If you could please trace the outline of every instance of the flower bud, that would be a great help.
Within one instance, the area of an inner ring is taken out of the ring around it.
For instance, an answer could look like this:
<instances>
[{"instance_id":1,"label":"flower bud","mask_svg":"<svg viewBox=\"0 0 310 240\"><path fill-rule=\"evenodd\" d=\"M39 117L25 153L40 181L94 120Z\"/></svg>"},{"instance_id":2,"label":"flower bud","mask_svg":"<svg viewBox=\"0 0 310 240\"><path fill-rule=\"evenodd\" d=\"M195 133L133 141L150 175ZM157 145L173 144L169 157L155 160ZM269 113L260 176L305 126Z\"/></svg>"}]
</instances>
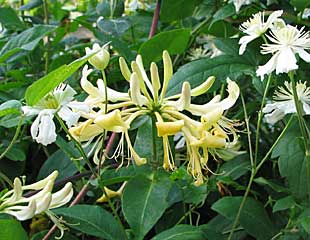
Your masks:
<instances>
[{"instance_id":1,"label":"flower bud","mask_svg":"<svg viewBox=\"0 0 310 240\"><path fill-rule=\"evenodd\" d=\"M96 53L88 60L90 64L94 66L96 69L100 70L104 70L107 66L109 62L110 56L109 52L105 49L104 50L104 46L102 47L97 43L95 43L91 49L87 47L86 49L85 47L86 55Z\"/></svg>"}]
</instances>

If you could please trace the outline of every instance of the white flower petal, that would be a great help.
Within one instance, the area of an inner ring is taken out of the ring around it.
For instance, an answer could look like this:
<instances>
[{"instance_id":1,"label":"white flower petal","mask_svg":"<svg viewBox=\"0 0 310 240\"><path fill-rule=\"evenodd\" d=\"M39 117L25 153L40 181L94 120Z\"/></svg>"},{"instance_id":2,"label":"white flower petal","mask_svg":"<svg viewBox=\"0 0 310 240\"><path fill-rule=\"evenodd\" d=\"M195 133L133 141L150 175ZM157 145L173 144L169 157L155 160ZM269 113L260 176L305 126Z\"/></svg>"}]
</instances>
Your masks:
<instances>
[{"instance_id":1,"label":"white flower petal","mask_svg":"<svg viewBox=\"0 0 310 240\"><path fill-rule=\"evenodd\" d=\"M272 125L279 121L279 120L283 119L283 118L285 115L285 113L278 109L275 110L269 114L266 114L264 117L267 123L272 124Z\"/></svg>"},{"instance_id":2,"label":"white flower petal","mask_svg":"<svg viewBox=\"0 0 310 240\"><path fill-rule=\"evenodd\" d=\"M298 69L297 61L295 55L291 49L290 48L286 48L280 51L279 50L279 54L277 58L276 67L276 74L283 73L288 73L289 71Z\"/></svg>"}]
</instances>

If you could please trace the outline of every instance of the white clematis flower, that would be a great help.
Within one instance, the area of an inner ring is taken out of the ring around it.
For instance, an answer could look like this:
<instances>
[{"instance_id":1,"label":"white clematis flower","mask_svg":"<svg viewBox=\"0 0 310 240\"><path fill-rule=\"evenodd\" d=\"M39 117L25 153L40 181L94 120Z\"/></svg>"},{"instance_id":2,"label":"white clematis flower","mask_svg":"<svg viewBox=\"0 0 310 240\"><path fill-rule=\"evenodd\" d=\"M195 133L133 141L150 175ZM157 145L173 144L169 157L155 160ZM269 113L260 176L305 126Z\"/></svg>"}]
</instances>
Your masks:
<instances>
[{"instance_id":1,"label":"white clematis flower","mask_svg":"<svg viewBox=\"0 0 310 240\"><path fill-rule=\"evenodd\" d=\"M297 60L294 54L298 54L305 62L310 62L310 54L304 50L310 49L310 36L309 32L304 32L302 27L299 31L296 27L289 25L286 26L281 28L277 28L272 30L271 36L267 35L268 39L273 43L271 44L263 44L261 52L263 54L273 54L270 60L264 65L259 67L256 73L263 79L265 74L269 74L275 70L276 70L276 74L283 73L288 73L289 71L298 69Z\"/></svg>"},{"instance_id":2,"label":"white clematis flower","mask_svg":"<svg viewBox=\"0 0 310 240\"><path fill-rule=\"evenodd\" d=\"M263 34L269 29L272 28L273 23L275 23L282 14L284 12L281 10L272 13L268 18L266 22L264 20L264 12L259 12L253 15L253 17L252 18L240 25L240 30L246 34L246 36L241 37L239 41L239 44L241 44L239 51L240 56L241 55L245 52L247 44L255 39L259 37Z\"/></svg>"},{"instance_id":3,"label":"white clematis flower","mask_svg":"<svg viewBox=\"0 0 310 240\"><path fill-rule=\"evenodd\" d=\"M274 124L283 118L286 114L295 113L296 109L293 94L292 87L291 83L287 82L284 83L285 87L279 87L279 90L275 92L274 101L273 103L265 104L267 105L263 108L263 112L266 113L265 118L266 122L270 124ZM304 114L309 115L310 113L310 87L306 87L306 82L302 83L300 82L296 84L297 93L298 97L302 104L302 109Z\"/></svg>"},{"instance_id":4,"label":"white clematis flower","mask_svg":"<svg viewBox=\"0 0 310 240\"><path fill-rule=\"evenodd\" d=\"M252 4L250 3L254 1L252 0L231 0L228 2L232 2L234 5L237 13L238 13L240 9L243 5L247 5Z\"/></svg>"},{"instance_id":5,"label":"white clematis flower","mask_svg":"<svg viewBox=\"0 0 310 240\"><path fill-rule=\"evenodd\" d=\"M45 146L52 143L56 140L56 129L55 125L53 121L54 115L57 113L66 123L70 127L77 122L82 113L90 111L89 106L85 103L73 101L73 97L77 92L68 85L60 84L54 91L48 94L39 101L36 105L32 106L27 106L21 107L25 115L28 116L38 115L31 127L31 134L33 139Z\"/></svg>"}]
</instances>

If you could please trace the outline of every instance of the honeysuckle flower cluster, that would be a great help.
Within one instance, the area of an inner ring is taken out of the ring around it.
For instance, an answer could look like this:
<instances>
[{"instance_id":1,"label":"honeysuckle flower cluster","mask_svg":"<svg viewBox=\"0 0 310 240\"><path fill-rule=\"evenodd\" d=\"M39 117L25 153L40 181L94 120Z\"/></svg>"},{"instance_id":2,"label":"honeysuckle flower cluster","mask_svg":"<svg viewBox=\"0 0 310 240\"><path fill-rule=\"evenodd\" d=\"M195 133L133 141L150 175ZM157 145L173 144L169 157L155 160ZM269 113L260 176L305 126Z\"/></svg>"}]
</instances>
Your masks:
<instances>
[{"instance_id":1,"label":"honeysuckle flower cluster","mask_svg":"<svg viewBox=\"0 0 310 240\"><path fill-rule=\"evenodd\" d=\"M262 36L266 42L261 46L261 54L272 54L272 56L265 65L258 67L256 74L261 77L262 81L266 74L271 74L275 69L276 74L285 73L298 69L297 60L295 55L298 54L300 58L307 62L310 62L310 55L306 50L310 49L310 33L305 31L303 27L299 29L295 26L287 24L280 17L284 11L280 10L272 13L268 18L266 22L264 22L264 13L259 12L253 15L251 19L241 25L240 30L247 34L240 39L239 44L241 44L239 51L239 54L243 54L249 42L261 36ZM268 39L271 43L267 42ZM266 31L270 30L269 33Z\"/></svg>"},{"instance_id":2,"label":"honeysuckle flower cluster","mask_svg":"<svg viewBox=\"0 0 310 240\"><path fill-rule=\"evenodd\" d=\"M69 181L62 189L54 193L52 193L54 182L58 175L58 171L54 171L54 172L44 179L32 184L28 185L23 185L20 178L14 178L14 188L1 195L0 200L0 212L8 214L13 216L22 221L33 218L33 216L64 205L70 201L73 195L73 190L72 185ZM23 193L30 190L39 191L33 195L29 197L23 197Z\"/></svg>"},{"instance_id":3,"label":"honeysuckle flower cluster","mask_svg":"<svg viewBox=\"0 0 310 240\"><path fill-rule=\"evenodd\" d=\"M298 112L296 110L293 93L292 88L292 84L286 81L284 84L285 87L280 86L273 97L274 101L271 103L266 104L263 110L265 114L265 120L270 124L274 124L283 118L287 114L294 113ZM296 84L296 88L299 101L301 102L303 114L308 115L310 114L310 87L307 87L306 82L299 82Z\"/></svg>"},{"instance_id":4,"label":"honeysuckle flower cluster","mask_svg":"<svg viewBox=\"0 0 310 240\"><path fill-rule=\"evenodd\" d=\"M23 106L22 109L26 116L32 116L37 115L36 119L32 124L30 129L32 138L43 145L47 145L52 143L56 141L56 127L53 121L54 115L57 113L60 118L64 120L69 127L76 123L83 112L89 112L89 105L79 102L73 100L73 97L76 93L76 91L68 85L60 84L60 85L41 99L38 103L33 106Z\"/></svg>"},{"instance_id":5,"label":"honeysuckle flower cluster","mask_svg":"<svg viewBox=\"0 0 310 240\"><path fill-rule=\"evenodd\" d=\"M215 77L210 77L203 83L197 87L192 89L188 82L184 82L181 93L171 96L166 96L168 85L173 73L172 63L168 51L163 51L164 79L161 84L157 65L151 62L150 71L150 79L144 68L142 58L139 54L135 61L131 62L131 70L121 56L119 60L121 72L125 79L129 82L130 88L128 92L118 92L105 86L103 80L99 79L96 87L87 79L92 70L85 66L82 73L81 86L88 95L84 102L92 108L89 114L85 114L86 121L80 122L69 129L70 134L81 142L92 142L96 136L101 135L103 131L108 131L120 133L120 141L112 158L121 156L123 161L126 140L128 159L132 158L137 166L147 163L147 159L140 157L133 147L128 132L133 121L143 115L151 115L155 117L158 136L162 138L164 151L163 168L167 170L172 170L176 169L169 141L169 137L181 132L185 135L189 162L188 170L194 177L197 185L202 184L204 179L203 170L208 170L208 152L214 149L224 148L230 145L230 134L236 140L237 136L234 129L234 123L223 116L223 112L233 106L239 95L239 86L228 78L227 82L228 97L222 100L218 94L209 102L202 105L191 104L191 97L199 96L207 91L215 81ZM184 109L200 119L196 121L183 113ZM95 151L94 160L97 163L101 162ZM104 103L107 98L109 103ZM103 147L99 143L98 148Z\"/></svg>"}]
</instances>

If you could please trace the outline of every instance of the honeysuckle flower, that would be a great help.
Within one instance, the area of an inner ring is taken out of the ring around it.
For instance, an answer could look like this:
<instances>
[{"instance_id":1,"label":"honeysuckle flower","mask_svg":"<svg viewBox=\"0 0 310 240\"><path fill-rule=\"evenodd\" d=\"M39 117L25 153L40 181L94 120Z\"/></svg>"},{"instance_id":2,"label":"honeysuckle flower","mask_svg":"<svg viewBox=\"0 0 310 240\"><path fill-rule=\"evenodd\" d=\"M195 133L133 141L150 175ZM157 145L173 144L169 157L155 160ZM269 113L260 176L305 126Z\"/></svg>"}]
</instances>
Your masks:
<instances>
[{"instance_id":1,"label":"honeysuckle flower","mask_svg":"<svg viewBox=\"0 0 310 240\"><path fill-rule=\"evenodd\" d=\"M285 27L275 29L271 31L271 36L267 35L268 39L273 43L269 44L263 44L261 52L263 54L273 54L270 60L264 65L259 67L256 73L263 79L265 74L269 74L275 70L276 70L276 74L283 73L287 73L290 71L298 69L297 60L294 54L298 54L300 58L307 62L310 62L310 55L307 51L310 47L310 36L309 32L305 32L303 26L300 30L296 27L289 25L283 26Z\"/></svg>"},{"instance_id":2,"label":"honeysuckle flower","mask_svg":"<svg viewBox=\"0 0 310 240\"><path fill-rule=\"evenodd\" d=\"M102 79L98 79L97 82L97 87L94 87L91 82L88 81L88 77L93 70L92 69L88 69L88 65L85 65L82 71L82 77L80 83L82 88L88 95L88 96L85 101L84 101L86 105L93 107L101 107L105 104L102 103L106 100L105 93L105 89L104 82ZM128 100L130 99L128 93L124 93L118 92L112 89L107 87L108 102L109 101L115 102L117 101L124 100Z\"/></svg>"},{"instance_id":3,"label":"honeysuckle flower","mask_svg":"<svg viewBox=\"0 0 310 240\"><path fill-rule=\"evenodd\" d=\"M105 107L103 103L105 99L104 91L100 91L103 82L97 82L98 88L94 87L87 79L89 72L86 66L83 70L83 76L81 82L82 88L89 94L85 101L94 104L98 110L82 116L87 119L85 123L80 123L68 130L79 140L90 141L92 138L105 131L117 132L120 133L120 142L111 158L122 157L123 164L124 152L124 142L127 141L128 159L132 158L137 165L141 165L146 163L146 159L139 156L133 147L128 133L132 122L141 115L153 115L156 120L156 125L158 136L162 138L163 144L163 168L167 170L173 170L176 168L169 140L169 137L183 132L187 148L189 159L188 171L194 176L196 185L203 183L204 176L203 172L209 170L207 166L208 157L208 153L210 149L224 148L229 146L231 134L235 138L235 130L231 127L232 123L223 116L223 112L233 106L239 95L239 88L236 83L228 79L228 96L222 100L220 96L214 97L210 102L203 105L191 104L191 97L195 97L203 94L210 89L215 80L215 77L210 77L200 85L192 89L188 82L183 82L181 93L166 97L169 82L173 74L172 61L167 51L163 51L163 60L164 71L162 83L160 80L157 65L151 62L150 69L150 76L148 76L144 68L142 57L138 55L135 61L131 61L131 68L129 68L126 62L123 58L119 58L120 68L123 76L129 83L130 87L128 93L122 93L108 88L108 95L107 112L104 111ZM185 110L200 118L196 121L182 112ZM94 162L100 162L96 153L94 156ZM101 128L101 131L92 131L96 128ZM102 147L98 140L98 149ZM118 110L123 107L127 109Z\"/></svg>"},{"instance_id":4,"label":"honeysuckle flower","mask_svg":"<svg viewBox=\"0 0 310 240\"><path fill-rule=\"evenodd\" d=\"M124 7L125 5L124 9L125 7L124 11L126 15L128 15L133 12L134 12L138 9L146 10L149 6L146 2L145 0L125 0Z\"/></svg>"},{"instance_id":5,"label":"honeysuckle flower","mask_svg":"<svg viewBox=\"0 0 310 240\"><path fill-rule=\"evenodd\" d=\"M33 139L45 146L52 143L56 141L56 127L53 121L54 115L57 113L66 123L70 127L77 122L83 111L84 112L89 112L89 106L83 103L73 101L73 96L77 93L69 85L61 84L50 93L43 97L36 105L32 106L23 106L22 109L25 115L28 116L38 115L31 127L31 135Z\"/></svg>"},{"instance_id":6,"label":"honeysuckle flower","mask_svg":"<svg viewBox=\"0 0 310 240\"><path fill-rule=\"evenodd\" d=\"M54 182L58 175L58 171L54 171L54 172L44 179L32 184L28 185L23 185L19 178L14 178L14 188L10 190L4 194L0 197L0 212L9 214L15 217L21 221L29 219L33 217L34 215L42 213L51 209L59 207L64 205L70 201L73 195L72 183L67 183L64 188L55 193L52 193ZM29 197L23 197L23 192L27 190L37 190L38 192L33 195Z\"/></svg>"},{"instance_id":7,"label":"honeysuckle flower","mask_svg":"<svg viewBox=\"0 0 310 240\"><path fill-rule=\"evenodd\" d=\"M265 120L270 124L274 124L283 118L287 114L296 113L296 109L293 94L292 88L292 84L286 81L284 84L285 87L282 86L278 88L273 98L275 100L271 103L269 103L262 109L265 114ZM307 87L306 82L302 83L303 82L297 82L296 86L298 98L302 105L303 114L310 115L310 87Z\"/></svg>"},{"instance_id":8,"label":"honeysuckle flower","mask_svg":"<svg viewBox=\"0 0 310 240\"><path fill-rule=\"evenodd\" d=\"M264 12L259 12L255 14L247 21L241 24L240 29L240 30L246 34L246 36L241 37L239 41L239 45L240 43L241 45L239 49L239 54L241 55L245 52L247 44L255 39L259 37L263 34L269 29L272 28L273 24L277 21L284 11L280 10L272 13L268 18L266 22L264 20Z\"/></svg>"},{"instance_id":9,"label":"honeysuckle flower","mask_svg":"<svg viewBox=\"0 0 310 240\"><path fill-rule=\"evenodd\" d=\"M228 2L232 2L234 5L237 13L239 12L240 8L244 5L248 5L252 3L254 1L252 0L231 0Z\"/></svg>"},{"instance_id":10,"label":"honeysuckle flower","mask_svg":"<svg viewBox=\"0 0 310 240\"><path fill-rule=\"evenodd\" d=\"M110 59L110 55L108 51L105 49L106 45L105 45L101 47L100 46L98 43L94 43L91 50L89 47L85 47L86 55L89 55L95 53L88 61L89 63L97 69L102 71L103 70L107 67L108 64Z\"/></svg>"}]
</instances>

